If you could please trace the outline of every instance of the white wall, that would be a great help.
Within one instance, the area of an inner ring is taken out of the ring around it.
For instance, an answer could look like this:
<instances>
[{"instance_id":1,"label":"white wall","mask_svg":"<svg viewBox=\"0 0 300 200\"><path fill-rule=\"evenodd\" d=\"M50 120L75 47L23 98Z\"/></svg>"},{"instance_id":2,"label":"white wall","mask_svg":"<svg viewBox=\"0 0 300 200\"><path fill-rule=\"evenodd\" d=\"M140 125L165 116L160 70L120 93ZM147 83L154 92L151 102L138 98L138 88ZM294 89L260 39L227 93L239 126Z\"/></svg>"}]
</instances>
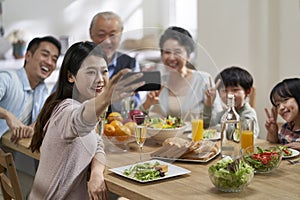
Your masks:
<instances>
[{"instance_id":1,"label":"white wall","mask_svg":"<svg viewBox=\"0 0 300 200\"><path fill-rule=\"evenodd\" d=\"M300 77L300 56L298 55L300 51L300 42L299 38L300 24L300 11L299 0L247 0L242 1L236 0L228 0L224 1L212 0L200 0L198 6L198 14L199 18L198 27L198 40L207 50L216 64L219 70L231 65L236 65L241 66L248 70L254 77L254 85L257 89L256 109L260 123L261 137L265 139L266 133L264 126L265 118L264 107L270 107L269 95L270 91L275 84L285 78L290 77Z\"/></svg>"},{"instance_id":2,"label":"white wall","mask_svg":"<svg viewBox=\"0 0 300 200\"><path fill-rule=\"evenodd\" d=\"M293 0L288 3L284 1L280 1L279 5L280 7L280 23L279 54L279 77L280 79L288 77L300 76L300 66L299 68L300 60L300 38L299 40L300 34L300 0Z\"/></svg>"},{"instance_id":3,"label":"white wall","mask_svg":"<svg viewBox=\"0 0 300 200\"><path fill-rule=\"evenodd\" d=\"M97 0L53 0L49 1L31 0L22 1L16 0L5 0L3 3L3 19L6 33L7 33L15 29L22 28L29 32L34 36L41 35L50 34L58 36L63 35L68 35L72 37L74 41L83 40L90 40L88 29L92 18L97 12L110 10L119 14L125 23L125 27L124 31L140 28L142 28L143 22L143 16L138 10L142 8L142 0L130 0L130 2L119 0L105 0L101 1Z\"/></svg>"},{"instance_id":4,"label":"white wall","mask_svg":"<svg viewBox=\"0 0 300 200\"><path fill-rule=\"evenodd\" d=\"M122 0L53 0L49 1L31 0L22 1L16 0L3 0L3 18L6 34L16 29L24 29L30 33L32 37L40 35L50 34L58 36L63 35L68 35L72 37L73 41L86 40L90 40L88 30L92 18L97 12L109 10L118 13L124 22L124 32L125 37L130 35L133 37L141 37L143 33L143 29L147 28L151 29L155 28L161 30L171 25L177 25L174 15L175 17L176 12L182 13L181 9L178 12L175 8L176 2L183 2L180 0L131 0L126 1ZM194 10L187 16L194 16L193 13L196 9L196 7L186 9L187 5L184 9L189 10ZM189 0L190 2L194 3L198 0ZM184 22L178 20L181 26ZM187 28L193 27L187 24Z\"/></svg>"}]
</instances>

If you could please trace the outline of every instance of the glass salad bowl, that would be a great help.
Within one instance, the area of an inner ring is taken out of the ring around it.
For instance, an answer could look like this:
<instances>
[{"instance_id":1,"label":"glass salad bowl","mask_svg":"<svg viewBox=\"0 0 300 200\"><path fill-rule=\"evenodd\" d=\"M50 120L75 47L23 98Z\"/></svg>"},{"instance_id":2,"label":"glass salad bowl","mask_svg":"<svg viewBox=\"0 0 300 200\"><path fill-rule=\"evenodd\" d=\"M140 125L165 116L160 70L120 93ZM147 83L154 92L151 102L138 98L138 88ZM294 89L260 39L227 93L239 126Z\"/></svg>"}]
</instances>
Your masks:
<instances>
[{"instance_id":1,"label":"glass salad bowl","mask_svg":"<svg viewBox=\"0 0 300 200\"><path fill-rule=\"evenodd\" d=\"M243 150L242 148L242 156L244 161L254 168L256 174L257 173L268 173L272 171L277 168L280 164L282 160L282 149L279 147L274 147L262 148L258 146L252 147L254 146L252 146Z\"/></svg>"},{"instance_id":2,"label":"glass salad bowl","mask_svg":"<svg viewBox=\"0 0 300 200\"><path fill-rule=\"evenodd\" d=\"M209 177L214 186L219 190L225 192L240 192L244 190L250 183L252 180L254 176L254 169L241 159L231 160L233 159L227 156L220 160L214 165L211 165L208 170Z\"/></svg>"}]
</instances>

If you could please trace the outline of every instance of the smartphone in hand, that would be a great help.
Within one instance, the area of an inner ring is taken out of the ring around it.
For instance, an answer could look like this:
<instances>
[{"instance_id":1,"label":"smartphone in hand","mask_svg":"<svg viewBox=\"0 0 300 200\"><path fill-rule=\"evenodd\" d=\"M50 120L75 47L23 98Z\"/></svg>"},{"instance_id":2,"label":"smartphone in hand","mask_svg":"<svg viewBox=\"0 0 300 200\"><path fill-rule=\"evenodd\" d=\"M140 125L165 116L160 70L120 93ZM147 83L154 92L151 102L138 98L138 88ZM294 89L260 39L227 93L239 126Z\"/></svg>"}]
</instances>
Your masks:
<instances>
[{"instance_id":1,"label":"smartphone in hand","mask_svg":"<svg viewBox=\"0 0 300 200\"><path fill-rule=\"evenodd\" d=\"M145 85L142 86L136 89L135 91L147 91L160 90L161 88L161 75L159 71L143 71L143 76L140 78L130 83L131 84L143 81L145 81ZM123 79L127 78L139 72L130 72L126 74L121 78Z\"/></svg>"}]
</instances>

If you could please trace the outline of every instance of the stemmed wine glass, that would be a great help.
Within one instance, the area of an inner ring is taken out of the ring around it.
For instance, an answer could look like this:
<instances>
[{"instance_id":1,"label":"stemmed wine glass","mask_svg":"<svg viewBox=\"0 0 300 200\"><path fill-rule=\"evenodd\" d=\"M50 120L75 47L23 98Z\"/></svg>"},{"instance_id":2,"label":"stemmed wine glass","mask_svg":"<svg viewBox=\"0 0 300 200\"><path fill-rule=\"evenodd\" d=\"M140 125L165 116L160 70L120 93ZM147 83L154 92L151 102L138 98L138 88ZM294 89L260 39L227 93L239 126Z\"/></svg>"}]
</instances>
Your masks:
<instances>
[{"instance_id":1,"label":"stemmed wine glass","mask_svg":"<svg viewBox=\"0 0 300 200\"><path fill-rule=\"evenodd\" d=\"M137 124L137 126L135 128L135 138L138 145L140 149L140 161L142 160L143 146L145 142L147 135L147 127L149 123L149 121L148 116L144 115L135 115L134 114L133 119Z\"/></svg>"}]
</instances>

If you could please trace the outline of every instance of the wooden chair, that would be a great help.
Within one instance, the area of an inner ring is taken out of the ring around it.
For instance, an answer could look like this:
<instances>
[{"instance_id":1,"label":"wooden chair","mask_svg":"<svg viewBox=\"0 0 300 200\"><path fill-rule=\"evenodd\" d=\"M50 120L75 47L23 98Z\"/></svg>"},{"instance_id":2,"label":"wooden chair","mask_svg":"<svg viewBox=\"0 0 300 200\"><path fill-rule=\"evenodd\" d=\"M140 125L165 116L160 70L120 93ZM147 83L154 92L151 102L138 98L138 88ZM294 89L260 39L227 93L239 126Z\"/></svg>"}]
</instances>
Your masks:
<instances>
[{"instance_id":1,"label":"wooden chair","mask_svg":"<svg viewBox=\"0 0 300 200\"><path fill-rule=\"evenodd\" d=\"M22 200L22 193L20 183L17 174L12 154L10 153L5 153L1 148L0 151L0 182L2 194L4 200L9 200L13 199L18 200Z\"/></svg>"}]
</instances>

